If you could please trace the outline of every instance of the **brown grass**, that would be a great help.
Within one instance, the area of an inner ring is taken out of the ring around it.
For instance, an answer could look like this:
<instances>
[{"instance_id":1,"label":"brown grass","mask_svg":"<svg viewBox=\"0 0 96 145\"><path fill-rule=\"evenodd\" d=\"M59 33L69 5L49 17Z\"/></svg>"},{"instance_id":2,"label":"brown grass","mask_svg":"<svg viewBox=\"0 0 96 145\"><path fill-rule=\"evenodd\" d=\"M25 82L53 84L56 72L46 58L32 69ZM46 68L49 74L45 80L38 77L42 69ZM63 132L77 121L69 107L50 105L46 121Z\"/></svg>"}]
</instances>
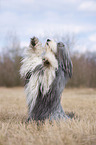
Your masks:
<instances>
[{"instance_id":1,"label":"brown grass","mask_svg":"<svg viewBox=\"0 0 96 145\"><path fill-rule=\"evenodd\" d=\"M96 145L96 89L65 89L65 90L62 95L62 104L65 111L68 115L71 112L75 113L74 119L75 118L77 119L67 120L66 122L62 121L61 120L59 124L54 121L52 125L47 121L42 125L37 126L35 122L30 122L32 123L26 124L24 123L27 117L27 107L23 88L0 88L0 145Z\"/></svg>"}]
</instances>

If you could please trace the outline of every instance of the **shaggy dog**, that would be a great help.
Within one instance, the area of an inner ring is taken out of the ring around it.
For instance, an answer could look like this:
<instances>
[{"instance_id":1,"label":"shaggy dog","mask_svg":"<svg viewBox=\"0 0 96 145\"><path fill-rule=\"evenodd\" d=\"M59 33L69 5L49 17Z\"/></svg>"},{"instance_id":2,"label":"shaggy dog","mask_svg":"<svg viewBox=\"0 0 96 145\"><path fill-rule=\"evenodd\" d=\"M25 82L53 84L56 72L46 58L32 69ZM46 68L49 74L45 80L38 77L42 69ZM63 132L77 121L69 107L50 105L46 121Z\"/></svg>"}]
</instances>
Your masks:
<instances>
[{"instance_id":1,"label":"shaggy dog","mask_svg":"<svg viewBox=\"0 0 96 145\"><path fill-rule=\"evenodd\" d=\"M47 39L47 41L44 48L42 45L36 37L33 37L31 40L29 47L29 48L26 52L25 58L22 61L22 65L20 71L22 77L25 77L25 89L28 107L28 112L29 114L28 121L32 119L37 121L39 120L43 120L48 119L53 120L53 119L57 120L61 118L62 119L66 119L67 117L64 112L60 103L62 91L64 90L65 85L70 77L72 76L72 63L68 53L63 43L62 42L58 43L57 43L54 41Z\"/></svg>"}]
</instances>

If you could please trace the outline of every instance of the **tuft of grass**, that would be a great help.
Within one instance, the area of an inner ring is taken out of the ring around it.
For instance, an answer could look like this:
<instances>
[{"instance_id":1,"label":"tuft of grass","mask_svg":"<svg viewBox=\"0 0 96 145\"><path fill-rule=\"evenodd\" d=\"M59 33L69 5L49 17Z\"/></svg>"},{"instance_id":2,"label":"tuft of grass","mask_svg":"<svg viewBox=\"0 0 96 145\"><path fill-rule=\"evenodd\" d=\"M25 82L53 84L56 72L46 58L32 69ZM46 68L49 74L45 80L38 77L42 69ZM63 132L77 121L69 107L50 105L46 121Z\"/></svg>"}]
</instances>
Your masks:
<instances>
[{"instance_id":1,"label":"tuft of grass","mask_svg":"<svg viewBox=\"0 0 96 145\"><path fill-rule=\"evenodd\" d=\"M0 88L0 145L52 145L96 145L96 89L91 89L93 88L87 89L82 88L80 89L75 89L77 88L71 89L65 89L65 90L62 95L62 105L67 115L71 116L72 117L71 121L69 118L65 123L62 119L58 124L54 120L51 125L47 119L44 124L40 123L38 127L36 122L33 121L27 124L25 123L27 116L27 107L26 100L23 88Z\"/></svg>"}]
</instances>

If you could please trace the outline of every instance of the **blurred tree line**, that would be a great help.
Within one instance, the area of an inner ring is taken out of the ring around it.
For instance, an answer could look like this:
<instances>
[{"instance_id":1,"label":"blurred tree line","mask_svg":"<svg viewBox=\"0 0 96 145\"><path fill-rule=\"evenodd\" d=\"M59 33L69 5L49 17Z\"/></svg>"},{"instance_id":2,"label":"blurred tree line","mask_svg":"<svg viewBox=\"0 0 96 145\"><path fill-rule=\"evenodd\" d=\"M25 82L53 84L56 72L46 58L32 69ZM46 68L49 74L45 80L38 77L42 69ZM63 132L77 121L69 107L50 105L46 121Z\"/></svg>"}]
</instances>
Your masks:
<instances>
[{"instance_id":1,"label":"blurred tree line","mask_svg":"<svg viewBox=\"0 0 96 145\"><path fill-rule=\"evenodd\" d=\"M96 53L92 53L86 52L85 54L79 55L81 54L76 54L72 55L71 59L72 57L73 69L73 75L67 86L68 87L88 87L95 88L96 86Z\"/></svg>"},{"instance_id":2,"label":"blurred tree line","mask_svg":"<svg viewBox=\"0 0 96 145\"><path fill-rule=\"evenodd\" d=\"M0 57L0 86L5 86L9 87L18 86L23 86L24 84L24 80L21 79L20 76L19 72L21 64L20 61L21 63L23 49L21 49L20 45L20 41L16 35L8 35L6 46L3 48ZM73 64L73 75L71 79L67 85L67 87L96 87L96 53L87 52L84 54L82 54L74 52L75 53L71 53L71 57ZM69 36L62 38L62 43L63 41L65 45L66 43L66 47L71 50L75 43L73 37L70 38Z\"/></svg>"},{"instance_id":3,"label":"blurred tree line","mask_svg":"<svg viewBox=\"0 0 96 145\"><path fill-rule=\"evenodd\" d=\"M23 81L20 77L19 70L20 70L21 62L20 64L21 60L21 54L20 41L17 36L18 35L10 34L12 33L8 34L8 37L6 37L6 45L2 50L0 57L0 86L5 86L10 87L15 86L19 86L23 85Z\"/></svg>"}]
</instances>

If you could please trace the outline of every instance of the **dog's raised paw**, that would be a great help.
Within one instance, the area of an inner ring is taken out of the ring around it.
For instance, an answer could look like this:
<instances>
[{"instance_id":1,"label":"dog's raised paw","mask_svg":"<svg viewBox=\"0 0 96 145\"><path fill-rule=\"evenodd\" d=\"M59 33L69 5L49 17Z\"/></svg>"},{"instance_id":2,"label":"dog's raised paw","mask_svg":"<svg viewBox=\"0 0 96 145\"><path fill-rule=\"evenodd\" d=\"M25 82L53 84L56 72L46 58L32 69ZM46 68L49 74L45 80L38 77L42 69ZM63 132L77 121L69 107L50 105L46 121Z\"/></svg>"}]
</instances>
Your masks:
<instances>
[{"instance_id":1,"label":"dog's raised paw","mask_svg":"<svg viewBox=\"0 0 96 145\"><path fill-rule=\"evenodd\" d=\"M32 37L34 38L31 38L30 46L33 47L39 42L38 38L36 37Z\"/></svg>"}]
</instances>

